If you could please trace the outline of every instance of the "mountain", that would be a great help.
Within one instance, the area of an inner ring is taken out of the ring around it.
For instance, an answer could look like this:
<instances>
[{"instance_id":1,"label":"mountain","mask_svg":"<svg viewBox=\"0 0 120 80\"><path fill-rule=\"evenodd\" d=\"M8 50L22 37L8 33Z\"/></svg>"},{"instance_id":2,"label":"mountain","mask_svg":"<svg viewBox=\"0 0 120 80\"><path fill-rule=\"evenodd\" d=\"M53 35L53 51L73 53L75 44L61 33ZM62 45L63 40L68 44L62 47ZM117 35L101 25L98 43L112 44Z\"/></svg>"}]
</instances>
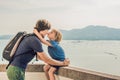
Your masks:
<instances>
[{"instance_id":1,"label":"mountain","mask_svg":"<svg viewBox=\"0 0 120 80\"><path fill-rule=\"evenodd\" d=\"M63 39L68 40L120 40L120 29L110 28L106 26L97 26L91 25L84 28L80 29L65 30L59 30L61 31L63 35Z\"/></svg>"},{"instance_id":2,"label":"mountain","mask_svg":"<svg viewBox=\"0 0 120 80\"><path fill-rule=\"evenodd\" d=\"M106 26L98 26L90 25L88 26L84 27L86 28L79 29L65 30L59 30L61 31L63 35L63 39L66 40L120 40L120 29L111 28ZM0 35L0 39L9 39L13 37L13 35Z\"/></svg>"}]
</instances>

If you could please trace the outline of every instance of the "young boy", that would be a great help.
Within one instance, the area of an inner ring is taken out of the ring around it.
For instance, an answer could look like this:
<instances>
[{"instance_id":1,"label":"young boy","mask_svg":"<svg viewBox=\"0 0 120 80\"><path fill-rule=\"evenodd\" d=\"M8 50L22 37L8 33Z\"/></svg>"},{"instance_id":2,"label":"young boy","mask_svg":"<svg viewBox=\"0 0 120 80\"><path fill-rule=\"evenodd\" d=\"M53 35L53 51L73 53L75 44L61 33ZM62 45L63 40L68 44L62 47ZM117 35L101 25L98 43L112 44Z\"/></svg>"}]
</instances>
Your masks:
<instances>
[{"instance_id":1,"label":"young boy","mask_svg":"<svg viewBox=\"0 0 120 80\"><path fill-rule=\"evenodd\" d=\"M51 57L56 60L63 61L65 60L65 56L64 51L60 45L59 46L59 42L60 42L62 38L62 34L57 30L56 29L52 29L48 34L49 41L46 41L46 40L42 38L42 36L38 34L37 30L34 30L34 32L44 44L48 45L48 52ZM56 72L59 68L61 66L55 66L47 64L47 65L44 66L44 70L48 80L55 80L54 72Z\"/></svg>"}]
</instances>

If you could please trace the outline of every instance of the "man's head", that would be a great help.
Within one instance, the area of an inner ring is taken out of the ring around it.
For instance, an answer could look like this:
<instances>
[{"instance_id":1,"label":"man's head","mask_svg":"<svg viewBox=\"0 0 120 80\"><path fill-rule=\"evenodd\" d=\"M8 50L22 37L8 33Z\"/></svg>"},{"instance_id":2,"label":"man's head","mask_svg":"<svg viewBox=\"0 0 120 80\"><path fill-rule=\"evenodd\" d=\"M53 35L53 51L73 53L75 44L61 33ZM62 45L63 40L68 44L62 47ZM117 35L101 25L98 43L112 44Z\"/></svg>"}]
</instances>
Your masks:
<instances>
[{"instance_id":1,"label":"man's head","mask_svg":"<svg viewBox=\"0 0 120 80\"><path fill-rule=\"evenodd\" d=\"M44 37L48 32L48 31L51 27L51 25L47 20L43 19L42 20L38 20L35 27L33 28L37 29L38 32Z\"/></svg>"}]
</instances>

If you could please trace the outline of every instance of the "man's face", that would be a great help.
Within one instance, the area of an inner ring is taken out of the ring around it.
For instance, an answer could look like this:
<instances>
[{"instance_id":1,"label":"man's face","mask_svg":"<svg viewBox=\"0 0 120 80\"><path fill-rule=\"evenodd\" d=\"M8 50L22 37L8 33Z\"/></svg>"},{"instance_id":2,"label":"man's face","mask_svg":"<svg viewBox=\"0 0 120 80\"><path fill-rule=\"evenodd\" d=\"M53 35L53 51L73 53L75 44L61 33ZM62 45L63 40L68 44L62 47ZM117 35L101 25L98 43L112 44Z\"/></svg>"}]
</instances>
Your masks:
<instances>
[{"instance_id":1,"label":"man's face","mask_svg":"<svg viewBox=\"0 0 120 80\"><path fill-rule=\"evenodd\" d=\"M40 31L40 33L44 38L45 36L46 35L47 35L49 30L42 30L44 31Z\"/></svg>"}]
</instances>

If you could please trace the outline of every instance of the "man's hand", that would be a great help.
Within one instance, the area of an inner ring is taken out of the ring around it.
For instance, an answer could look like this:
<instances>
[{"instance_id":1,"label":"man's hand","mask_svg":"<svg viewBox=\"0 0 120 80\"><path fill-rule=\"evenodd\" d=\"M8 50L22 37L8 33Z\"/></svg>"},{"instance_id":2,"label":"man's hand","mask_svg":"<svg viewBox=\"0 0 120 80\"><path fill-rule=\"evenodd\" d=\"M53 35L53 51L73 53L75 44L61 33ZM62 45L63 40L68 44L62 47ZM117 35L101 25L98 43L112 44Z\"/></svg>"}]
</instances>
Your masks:
<instances>
[{"instance_id":1,"label":"man's hand","mask_svg":"<svg viewBox=\"0 0 120 80\"><path fill-rule=\"evenodd\" d=\"M64 65L67 66L70 64L70 61L67 57L64 61Z\"/></svg>"}]
</instances>

